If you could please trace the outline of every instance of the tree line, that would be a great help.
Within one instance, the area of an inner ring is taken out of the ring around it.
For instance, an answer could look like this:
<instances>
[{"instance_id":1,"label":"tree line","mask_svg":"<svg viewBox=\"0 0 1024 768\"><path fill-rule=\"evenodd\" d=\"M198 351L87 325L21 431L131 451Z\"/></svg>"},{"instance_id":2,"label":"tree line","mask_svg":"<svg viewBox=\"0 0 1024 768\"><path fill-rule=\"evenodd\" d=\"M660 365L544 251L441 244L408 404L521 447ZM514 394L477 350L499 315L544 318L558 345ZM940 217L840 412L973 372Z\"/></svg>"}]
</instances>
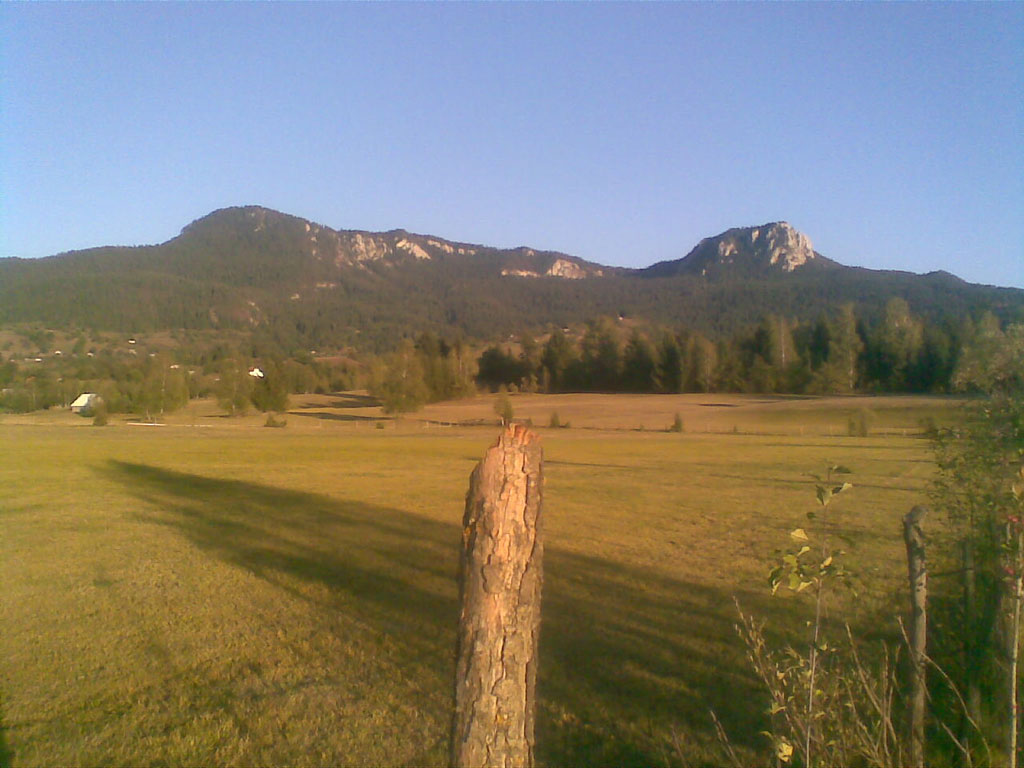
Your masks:
<instances>
[{"instance_id":1,"label":"tree line","mask_svg":"<svg viewBox=\"0 0 1024 768\"><path fill-rule=\"evenodd\" d=\"M754 327L715 342L699 331L660 329L627 324L605 316L589 323L581 334L575 335L556 327L542 344L525 334L516 348L509 344L492 344L478 359L477 382L492 391L502 387L548 392L588 391L654 393L721 392L838 394L871 391L898 392L949 392L959 356L990 328L999 328L998 320L987 312L976 323L968 317L954 321L929 322L913 314L905 300L896 297L887 303L883 317L870 324L859 317L853 304L847 304L811 323L769 313Z\"/></svg>"},{"instance_id":2,"label":"tree line","mask_svg":"<svg viewBox=\"0 0 1024 768\"><path fill-rule=\"evenodd\" d=\"M913 313L905 299L891 299L879 319L865 319L850 302L810 323L771 313L744 331L713 339L698 330L645 324L628 318L603 316L575 328L555 327L545 334L521 333L517 339L481 346L458 336L449 340L428 330L402 340L392 351L381 355L349 349L329 363L307 351L286 351L264 332L246 336L212 331L202 342L185 330L171 345L130 348L73 331L62 357L54 351L54 332L35 326L20 330L24 345L46 355L41 361L0 352L0 411L32 411L70 403L81 391L99 392L111 411L153 416L176 410L193 398L215 396L229 414L252 409L284 411L290 394L366 388L388 412L413 412L429 402L469 396L479 389L559 393L583 391L647 393L722 392L813 394L843 394L859 392L951 392L958 363L1002 327L994 314L930 321ZM263 376L248 375L256 367Z\"/></svg>"},{"instance_id":3,"label":"tree line","mask_svg":"<svg viewBox=\"0 0 1024 768\"><path fill-rule=\"evenodd\" d=\"M184 338L174 347L122 340L118 342L89 340L83 332L63 350L55 349L55 333L31 327L20 334L39 351L35 358L0 352L0 411L27 412L69 406L81 392L100 394L104 409L111 413L133 413L150 420L181 409L194 399L212 397L228 415L241 415L252 409L268 412L283 412L289 407L289 395L350 389L355 382L349 363L318 361L308 354L289 358L260 354L258 349L221 341L203 344Z\"/></svg>"}]
</instances>

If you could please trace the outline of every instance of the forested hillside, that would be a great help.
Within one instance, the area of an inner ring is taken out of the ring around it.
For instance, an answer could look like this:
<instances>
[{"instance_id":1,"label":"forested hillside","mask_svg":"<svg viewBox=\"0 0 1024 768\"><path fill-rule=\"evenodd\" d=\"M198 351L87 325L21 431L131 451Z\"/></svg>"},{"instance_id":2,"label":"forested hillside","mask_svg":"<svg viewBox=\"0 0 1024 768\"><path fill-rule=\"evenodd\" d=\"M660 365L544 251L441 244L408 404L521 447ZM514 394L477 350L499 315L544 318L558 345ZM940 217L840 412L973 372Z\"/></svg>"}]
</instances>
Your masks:
<instances>
[{"instance_id":1,"label":"forested hillside","mask_svg":"<svg viewBox=\"0 0 1024 768\"><path fill-rule=\"evenodd\" d=\"M159 246L99 248L35 260L0 259L0 322L138 333L174 329L238 329L268 337L284 350L351 346L381 352L413 332L427 330L445 336L489 341L528 328L538 332L550 325L561 327L607 315L699 331L716 340L750 327L770 313L807 323L849 301L856 305L861 319L871 324L882 316L887 301L894 296L905 299L914 313L931 322L989 311L1005 322L1024 313L1024 291L968 284L944 273L918 275L843 267L813 252L807 263L792 261L808 258L784 242L770 253L791 269L775 270L740 236L770 230L777 225L730 231L701 242L688 257L642 270L603 267L568 255L525 248L497 249L397 231L383 233L337 230L260 207L218 210L186 227L179 236ZM789 229L796 246L810 246L805 237Z\"/></svg>"},{"instance_id":2,"label":"forested hillside","mask_svg":"<svg viewBox=\"0 0 1024 768\"><path fill-rule=\"evenodd\" d=\"M109 408L153 414L203 395L217 394L230 412L238 404L278 410L287 393L367 386L399 409L484 388L656 392L707 391L783 392L950 391L962 351L1024 320L1024 290L968 284L946 273L919 275L844 267L815 252L808 238L783 222L728 231L700 242L686 257L638 271L597 265L569 255L527 248L499 249L399 231L381 233L340 230L258 207L219 210L187 226L178 237L158 246L97 248L36 260L0 260L0 408L23 410L66 404L79 390L101 391ZM267 376L253 381L245 372L258 366ZM392 386L396 376L409 387Z\"/></svg>"}]
</instances>

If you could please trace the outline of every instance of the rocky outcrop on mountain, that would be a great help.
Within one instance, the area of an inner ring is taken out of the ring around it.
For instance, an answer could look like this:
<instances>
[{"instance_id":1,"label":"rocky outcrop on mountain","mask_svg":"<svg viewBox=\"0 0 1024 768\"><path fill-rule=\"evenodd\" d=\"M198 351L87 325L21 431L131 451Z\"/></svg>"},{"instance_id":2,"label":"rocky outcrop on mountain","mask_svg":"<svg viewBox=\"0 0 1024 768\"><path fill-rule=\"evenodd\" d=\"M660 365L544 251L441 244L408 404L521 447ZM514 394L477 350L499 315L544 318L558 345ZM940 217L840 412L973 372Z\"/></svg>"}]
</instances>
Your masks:
<instances>
[{"instance_id":1,"label":"rocky outcrop on mountain","mask_svg":"<svg viewBox=\"0 0 1024 768\"><path fill-rule=\"evenodd\" d=\"M525 277L529 278L552 277L574 280L603 276L604 270L577 260L556 257L544 272L529 269L503 268L500 275L507 277ZM535 252L528 250L529 256L536 256Z\"/></svg>"},{"instance_id":2,"label":"rocky outcrop on mountain","mask_svg":"<svg viewBox=\"0 0 1024 768\"><path fill-rule=\"evenodd\" d=\"M202 239L206 250L227 255L243 247L250 250L269 244L299 267L302 260L310 261L318 268L386 268L404 264L433 261L455 263L503 277L551 277L575 280L602 276L605 272L599 266L566 254L523 247L502 249L449 241L433 236L413 234L401 229L384 232L371 232L359 230L339 230L257 206L218 210L188 225L174 242L186 246Z\"/></svg>"},{"instance_id":3,"label":"rocky outcrop on mountain","mask_svg":"<svg viewBox=\"0 0 1024 768\"><path fill-rule=\"evenodd\" d=\"M751 230L749 236L751 246L756 248L760 239L770 266L780 266L783 271L791 272L816 257L810 240L806 235L797 231L786 222L780 222Z\"/></svg>"},{"instance_id":4,"label":"rocky outcrop on mountain","mask_svg":"<svg viewBox=\"0 0 1024 768\"><path fill-rule=\"evenodd\" d=\"M810 238L785 222L773 222L761 226L731 229L716 236L704 239L682 259L658 263L642 271L647 276L658 277L680 274L698 275L711 278L738 277L792 273L799 269L835 264L814 251Z\"/></svg>"}]
</instances>

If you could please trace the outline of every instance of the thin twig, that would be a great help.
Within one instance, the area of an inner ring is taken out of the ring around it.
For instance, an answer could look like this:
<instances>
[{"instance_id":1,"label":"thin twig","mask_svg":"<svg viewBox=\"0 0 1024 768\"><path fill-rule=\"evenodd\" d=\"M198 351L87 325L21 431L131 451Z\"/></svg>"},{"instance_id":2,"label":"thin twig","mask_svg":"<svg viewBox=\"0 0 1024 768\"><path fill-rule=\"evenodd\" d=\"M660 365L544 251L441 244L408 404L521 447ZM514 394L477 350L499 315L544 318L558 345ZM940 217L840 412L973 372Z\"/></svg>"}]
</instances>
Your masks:
<instances>
[{"instance_id":1,"label":"thin twig","mask_svg":"<svg viewBox=\"0 0 1024 768\"><path fill-rule=\"evenodd\" d=\"M745 764L740 760L733 747L724 728L713 709L708 709L715 727L717 737L722 745L725 749L733 768L745 768Z\"/></svg>"},{"instance_id":2,"label":"thin twig","mask_svg":"<svg viewBox=\"0 0 1024 768\"><path fill-rule=\"evenodd\" d=\"M847 623L845 627L848 637L852 656L857 674L861 682L862 688L869 701L875 709L882 723L884 732L888 734L894 744L898 744L899 739L894 726L891 715L879 697L868 679L864 666L860 659L852 633ZM882 670L883 674L887 674L888 665L887 662Z\"/></svg>"}]
</instances>

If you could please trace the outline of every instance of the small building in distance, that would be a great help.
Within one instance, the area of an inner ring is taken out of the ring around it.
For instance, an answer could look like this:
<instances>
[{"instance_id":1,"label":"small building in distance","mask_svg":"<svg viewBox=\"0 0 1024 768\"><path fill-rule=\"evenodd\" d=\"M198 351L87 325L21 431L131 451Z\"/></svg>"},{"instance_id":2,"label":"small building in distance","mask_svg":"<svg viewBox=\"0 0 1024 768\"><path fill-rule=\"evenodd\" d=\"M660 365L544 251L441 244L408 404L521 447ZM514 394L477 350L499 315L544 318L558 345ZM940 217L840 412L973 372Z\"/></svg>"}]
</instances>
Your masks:
<instances>
[{"instance_id":1,"label":"small building in distance","mask_svg":"<svg viewBox=\"0 0 1024 768\"><path fill-rule=\"evenodd\" d=\"M95 408L101 400L100 395L93 393L82 393L71 403L70 408L74 413L81 414L87 414Z\"/></svg>"}]
</instances>

